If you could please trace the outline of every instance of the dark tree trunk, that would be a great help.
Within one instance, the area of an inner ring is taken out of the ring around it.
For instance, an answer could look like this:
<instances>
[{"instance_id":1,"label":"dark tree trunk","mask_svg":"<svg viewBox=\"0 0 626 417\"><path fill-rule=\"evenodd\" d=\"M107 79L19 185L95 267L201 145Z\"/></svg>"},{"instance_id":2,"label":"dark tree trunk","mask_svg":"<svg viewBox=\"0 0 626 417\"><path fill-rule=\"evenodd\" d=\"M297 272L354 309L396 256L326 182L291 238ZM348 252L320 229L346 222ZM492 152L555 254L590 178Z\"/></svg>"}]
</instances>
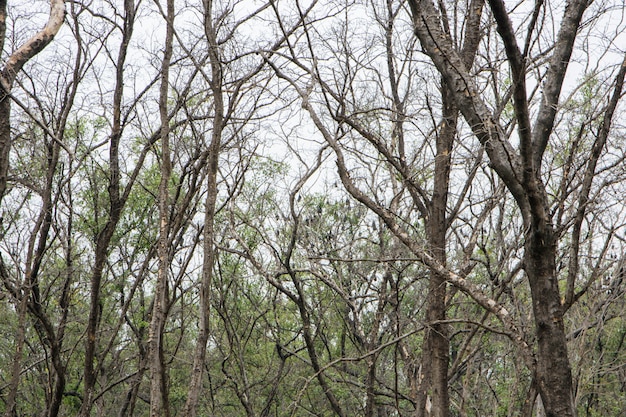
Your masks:
<instances>
[{"instance_id":1,"label":"dark tree trunk","mask_svg":"<svg viewBox=\"0 0 626 417\"><path fill-rule=\"evenodd\" d=\"M124 66L128 47L132 34L134 19L134 0L125 0L124 4L125 10L123 38L121 43L117 61L116 80L113 103L113 125L109 140L110 144L109 155L110 159L109 168L110 177L108 186L109 198L109 219L96 238L95 261L91 274L90 291L90 309L86 333L84 371L84 388L83 401L79 415L85 417L90 415L97 376L94 366L94 362L96 354L97 336L100 321L101 307L100 293L104 267L107 259L110 243L120 218L125 202L125 197L120 197L119 145L122 136L121 107L123 92L123 85ZM131 180L127 187L133 186Z\"/></svg>"},{"instance_id":2,"label":"dark tree trunk","mask_svg":"<svg viewBox=\"0 0 626 417\"><path fill-rule=\"evenodd\" d=\"M423 373L417 399L417 416L429 415L439 417L449 417L448 371L449 367L449 338L447 325L442 323L446 318L446 277L431 268L426 318L427 328L424 346ZM436 150L433 192L429 208L430 213L427 219L428 244L434 259L441 265L446 265L446 235L450 221L446 213L448 200L451 165L451 156L457 132L457 124L459 112L454 97L445 86L445 79L442 78L442 120L440 132L436 137ZM480 23L484 0L473 0L470 5L461 53L463 63L470 68L474 60L480 39ZM426 412L426 400L432 396L432 412ZM425 390L425 386L430 386L430 395Z\"/></svg>"},{"instance_id":3,"label":"dark tree trunk","mask_svg":"<svg viewBox=\"0 0 626 417\"><path fill-rule=\"evenodd\" d=\"M489 0L505 50L513 78L513 101L518 128L519 146L512 145L499 121L483 100L472 79L467 64L454 49L451 38L442 29L441 17L431 0L409 0L415 32L425 50L442 76L458 107L488 155L492 166L517 202L526 228L524 262L530 286L537 338L536 364L530 365L535 375L537 387L548 416L575 416L571 372L567 351L563 320L564 308L561 302L556 271L557 240L550 219L550 213L546 190L541 178L541 160L553 128L559 96L580 20L589 2L582 0L574 0L566 4L563 20L544 84L543 97L534 129L531 123L525 81L526 72L525 59L517 44L515 33L503 0Z\"/></svg>"},{"instance_id":4,"label":"dark tree trunk","mask_svg":"<svg viewBox=\"0 0 626 417\"><path fill-rule=\"evenodd\" d=\"M446 317L446 277L431 269L427 304L425 340L423 348L422 367L418 392L416 412L417 416L449 417L448 373L449 361L449 347L448 326L443 322ZM430 204L430 214L427 220L428 242L432 257L442 265L446 265L446 239L447 225L446 212L448 196L451 154L456 132L457 109L444 87L442 94L444 106L442 127L436 141L435 173L432 198Z\"/></svg>"},{"instance_id":5,"label":"dark tree trunk","mask_svg":"<svg viewBox=\"0 0 626 417\"><path fill-rule=\"evenodd\" d=\"M538 390L548 417L575 416L575 409L572 388L572 378L570 365L568 357L563 318L563 311L556 273L556 244L553 231L547 228L543 232L532 227L526 237L525 254L525 266L531 288L532 302L537 339L537 350L536 381Z\"/></svg>"},{"instance_id":6,"label":"dark tree trunk","mask_svg":"<svg viewBox=\"0 0 626 417\"><path fill-rule=\"evenodd\" d=\"M10 122L11 100L9 96L5 95L6 94L3 90L1 93L5 96L0 99L0 202L1 202L6 192L7 186L7 181L9 165L9 156L11 145L11 126Z\"/></svg>"}]
</instances>

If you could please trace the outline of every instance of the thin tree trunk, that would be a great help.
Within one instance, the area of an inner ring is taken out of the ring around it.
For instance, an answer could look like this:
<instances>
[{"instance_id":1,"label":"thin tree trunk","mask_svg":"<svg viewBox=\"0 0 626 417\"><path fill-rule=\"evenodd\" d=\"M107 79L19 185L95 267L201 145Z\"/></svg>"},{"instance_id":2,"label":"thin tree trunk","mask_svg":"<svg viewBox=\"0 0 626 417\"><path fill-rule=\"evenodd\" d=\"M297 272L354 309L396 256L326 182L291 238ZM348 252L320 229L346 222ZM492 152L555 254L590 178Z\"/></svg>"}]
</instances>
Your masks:
<instances>
[{"instance_id":1,"label":"thin tree trunk","mask_svg":"<svg viewBox=\"0 0 626 417\"><path fill-rule=\"evenodd\" d=\"M164 358L164 350L163 335L166 319L166 314L168 295L169 252L170 214L169 188L172 169L168 109L169 72L172 53L172 48L174 32L174 0L167 0L167 9L164 15L167 25L164 50L164 56L162 61L159 106L161 125L161 176L159 188L159 228L158 257L159 263L149 335L150 354L149 358L150 380L150 417L169 417L170 413L166 365Z\"/></svg>"},{"instance_id":2,"label":"thin tree trunk","mask_svg":"<svg viewBox=\"0 0 626 417\"><path fill-rule=\"evenodd\" d=\"M116 83L113 101L113 120L111 132L109 139L110 144L109 153L109 219L96 238L95 259L91 274L90 291L90 307L86 333L84 369L84 383L83 400L79 414L82 417L88 417L91 412L97 375L94 367L97 339L97 331L99 326L101 310L100 290L104 267L106 263L110 243L120 218L126 200L120 197L119 148L122 133L121 116L122 99L124 88L123 78L125 61L134 23L134 0L125 0L124 5L125 11L123 36L118 56L116 70Z\"/></svg>"},{"instance_id":3,"label":"thin tree trunk","mask_svg":"<svg viewBox=\"0 0 626 417\"><path fill-rule=\"evenodd\" d=\"M191 376L186 403L183 414L188 417L195 417L197 413L197 406L202 385L202 381L206 355L206 345L208 340L210 328L210 311L213 271L216 256L214 243L215 237L215 228L214 221L217 196L217 181L218 159L222 133L224 125L224 107L222 85L222 73L216 29L213 25L212 16L212 0L204 0L204 29L209 48L209 59L211 70L210 88L213 94L214 106L213 128L208 157L207 190L205 209L203 240L204 241L202 275L200 289L200 313L199 333L196 343Z\"/></svg>"},{"instance_id":4,"label":"thin tree trunk","mask_svg":"<svg viewBox=\"0 0 626 417\"><path fill-rule=\"evenodd\" d=\"M449 357L449 342L447 325L442 323L446 317L446 278L434 270L431 270L429 284L426 315L426 327L419 387L418 391L416 415L420 416L449 417L448 375ZM433 188L433 194L430 206L430 216L427 220L428 238L429 248L434 259L442 265L446 265L446 240L447 222L446 215L451 153L456 131L456 108L451 104L444 91L444 103L448 104L444 110L443 128L436 140L435 174Z\"/></svg>"},{"instance_id":5,"label":"thin tree trunk","mask_svg":"<svg viewBox=\"0 0 626 417\"><path fill-rule=\"evenodd\" d=\"M18 294L21 294L21 298L15 298L19 303L17 308L18 314L18 324L17 333L15 339L15 347L11 369L12 369L7 398L6 399L5 417L17 417L16 401L19 389L19 385L23 355L23 349L25 341L25 325L27 308L28 296L29 291L25 290L26 291L18 291Z\"/></svg>"},{"instance_id":6,"label":"thin tree trunk","mask_svg":"<svg viewBox=\"0 0 626 417\"><path fill-rule=\"evenodd\" d=\"M56 382L48 388L50 393L47 416L54 417L58 414L61 404L65 383L65 367L61 358L62 336L64 322L63 318L60 325L61 333L55 331L54 326L42 307L39 277L44 257L48 247L48 238L53 219L53 183L59 160L60 146L60 139L49 138L47 145L47 159L48 163L46 175L46 185L42 194L42 200L43 204L37 224L29 245L25 271L27 290L26 295L29 299L29 308L37 321L36 328L41 329L41 337L49 343L50 357L52 362L51 379ZM62 296L60 302L63 314L67 313L64 296Z\"/></svg>"},{"instance_id":7,"label":"thin tree trunk","mask_svg":"<svg viewBox=\"0 0 626 417\"><path fill-rule=\"evenodd\" d=\"M6 192L7 186L7 179L9 167L9 157L11 146L11 126L10 122L11 104L11 100L5 91L1 91L2 97L0 97L0 204Z\"/></svg>"},{"instance_id":8,"label":"thin tree trunk","mask_svg":"<svg viewBox=\"0 0 626 417\"><path fill-rule=\"evenodd\" d=\"M446 318L446 277L431 268L426 316L427 325L423 349L422 370L418 392L416 411L416 416L448 417L450 412L450 405L448 388L449 342L447 325L442 323ZM447 262L446 247L446 235L450 221L446 215L448 201L452 151L457 132L457 123L459 112L453 96L445 86L445 80L442 78L442 120L440 132L436 137L436 150L434 174L433 193L429 208L430 213L426 221L428 245L434 259L440 264L445 266ZM480 23L484 0L474 0L470 3L461 57L465 65L470 68L474 60L480 39ZM440 13L447 13L444 9Z\"/></svg>"},{"instance_id":9,"label":"thin tree trunk","mask_svg":"<svg viewBox=\"0 0 626 417\"><path fill-rule=\"evenodd\" d=\"M449 413L449 402L447 378L449 362L449 343L447 325L442 324L446 316L445 310L446 284L445 277L431 269L427 301L425 338L423 348L421 371L419 375L419 380L416 410L416 416L421 417L426 416L447 417ZM445 105L442 130L436 140L435 174L433 188L433 194L430 204L430 213L427 223L429 249L433 257L442 265L446 265L446 213L450 165L450 156L456 131L456 109L450 104L444 89L443 96Z\"/></svg>"},{"instance_id":10,"label":"thin tree trunk","mask_svg":"<svg viewBox=\"0 0 626 417\"><path fill-rule=\"evenodd\" d=\"M375 411L378 409L376 399L375 382L376 384L376 365L378 357L378 354L372 354L366 361L367 365L366 386L366 407L364 417L375 417Z\"/></svg>"}]
</instances>

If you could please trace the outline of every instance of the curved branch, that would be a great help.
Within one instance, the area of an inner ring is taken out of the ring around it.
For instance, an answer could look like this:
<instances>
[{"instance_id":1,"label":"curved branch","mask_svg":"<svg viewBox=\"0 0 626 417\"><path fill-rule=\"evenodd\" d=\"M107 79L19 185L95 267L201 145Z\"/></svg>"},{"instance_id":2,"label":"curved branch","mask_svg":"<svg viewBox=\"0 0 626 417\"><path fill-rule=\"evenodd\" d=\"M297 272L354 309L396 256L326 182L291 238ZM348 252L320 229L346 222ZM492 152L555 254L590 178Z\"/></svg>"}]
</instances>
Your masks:
<instances>
[{"instance_id":1,"label":"curved branch","mask_svg":"<svg viewBox=\"0 0 626 417\"><path fill-rule=\"evenodd\" d=\"M0 81L5 91L9 92L11 89L16 76L24 64L45 48L53 39L58 32L64 21L66 12L64 0L51 0L49 20L42 30L33 36L14 52L10 56L3 68L0 75Z\"/></svg>"}]
</instances>

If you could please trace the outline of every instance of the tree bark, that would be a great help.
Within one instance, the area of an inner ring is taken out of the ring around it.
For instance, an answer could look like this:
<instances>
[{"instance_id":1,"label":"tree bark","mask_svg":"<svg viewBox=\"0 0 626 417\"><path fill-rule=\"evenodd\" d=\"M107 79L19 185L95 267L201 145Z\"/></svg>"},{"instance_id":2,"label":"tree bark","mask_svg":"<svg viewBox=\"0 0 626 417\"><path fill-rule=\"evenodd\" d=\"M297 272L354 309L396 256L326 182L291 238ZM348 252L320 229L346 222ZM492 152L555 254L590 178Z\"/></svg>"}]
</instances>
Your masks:
<instances>
[{"instance_id":1,"label":"tree bark","mask_svg":"<svg viewBox=\"0 0 626 417\"><path fill-rule=\"evenodd\" d=\"M212 16L212 0L204 0L204 28L209 47L209 58L211 73L210 87L213 95L215 113L213 119L213 127L208 152L207 194L205 204L205 209L203 239L203 256L202 275L200 285L199 332L194 353L189 387L183 415L190 417L195 417L197 413L197 405L202 386L202 381L205 365L206 349L210 328L210 311L213 275L213 269L216 255L215 244L215 226L214 222L217 197L217 177L219 153L222 133L224 126L224 103L222 85L222 73L217 35Z\"/></svg>"},{"instance_id":2,"label":"tree bark","mask_svg":"<svg viewBox=\"0 0 626 417\"><path fill-rule=\"evenodd\" d=\"M168 298L168 278L170 267L169 247L170 229L170 201L169 190L172 167L170 144L170 132L168 111L169 70L173 51L174 23L174 0L167 0L166 11L163 15L166 22L166 32L163 58L161 68L161 78L159 104L159 109L161 124L161 175L158 200L159 208L159 227L158 256L159 264L149 334L149 341L150 351L149 355L150 383L150 417L169 417L170 413L166 365L164 358L164 345L163 340Z\"/></svg>"},{"instance_id":3,"label":"tree bark","mask_svg":"<svg viewBox=\"0 0 626 417\"><path fill-rule=\"evenodd\" d=\"M117 61L116 80L113 102L113 120L111 132L109 139L110 146L109 151L109 182L108 186L109 198L109 218L103 228L98 234L96 238L95 259L91 274L90 291L90 306L86 332L84 371L84 385L83 400L79 416L86 417L90 415L97 376L94 363L96 353L97 335L100 320L101 308L100 291L104 268L108 255L109 246L115 230L120 219L125 202L125 197L120 198L119 148L122 132L121 112L124 87L124 66L131 37L134 21L134 0L125 0L124 30Z\"/></svg>"},{"instance_id":4,"label":"tree bark","mask_svg":"<svg viewBox=\"0 0 626 417\"><path fill-rule=\"evenodd\" d=\"M537 356L536 374L537 388L540 394L548 417L569 416L575 416L576 412L573 394L571 370L567 350L566 338L563 320L563 311L556 272L556 243L553 231L549 228L536 230L532 227L526 235L525 256L525 268L530 284L537 342Z\"/></svg>"},{"instance_id":5,"label":"tree bark","mask_svg":"<svg viewBox=\"0 0 626 417\"><path fill-rule=\"evenodd\" d=\"M448 417L450 413L450 405L448 389L449 349L449 337L447 325L442 322L446 319L446 277L431 268L426 317L427 324L423 349L422 372L419 377L420 381L416 409L416 416ZM429 215L426 220L428 246L433 257L439 264L445 266L447 262L446 237L450 221L447 217L447 211L452 153L457 131L458 110L454 98L446 88L442 78L442 117L441 128L435 139L436 150L432 198L429 205ZM480 23L484 0L474 0L469 5L463 46L461 54L464 65L471 67L475 57L480 37ZM427 409L427 404L432 404L431 408ZM441 9L442 15L446 11Z\"/></svg>"},{"instance_id":6,"label":"tree bark","mask_svg":"<svg viewBox=\"0 0 626 417\"><path fill-rule=\"evenodd\" d=\"M17 332L14 343L14 352L12 360L11 373L11 378L9 382L8 393L6 400L4 417L17 417L16 401L18 393L22 362L26 328L25 329L28 297L27 292L18 290L16 295L17 309L18 315Z\"/></svg>"},{"instance_id":7,"label":"tree bark","mask_svg":"<svg viewBox=\"0 0 626 417\"><path fill-rule=\"evenodd\" d=\"M419 384L416 411L417 416L449 417L448 373L449 361L449 349L448 326L442 322L446 319L446 277L431 268L427 301L425 338L423 347L422 370L419 376ZM426 226L428 235L428 247L434 259L442 265L446 266L446 241L447 225L446 212L449 181L451 154L456 132L457 110L444 88L443 88L442 95L444 105L442 127L436 139L435 171L432 197L430 203L430 211Z\"/></svg>"}]
</instances>

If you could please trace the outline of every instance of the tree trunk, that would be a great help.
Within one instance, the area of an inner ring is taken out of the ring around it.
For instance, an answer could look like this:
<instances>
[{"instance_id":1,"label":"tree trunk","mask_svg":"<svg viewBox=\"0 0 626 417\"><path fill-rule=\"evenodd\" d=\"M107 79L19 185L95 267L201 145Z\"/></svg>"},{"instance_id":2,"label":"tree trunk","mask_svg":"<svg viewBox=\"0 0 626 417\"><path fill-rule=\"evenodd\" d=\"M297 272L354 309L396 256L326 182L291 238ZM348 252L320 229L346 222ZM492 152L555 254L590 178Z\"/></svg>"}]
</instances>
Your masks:
<instances>
[{"instance_id":1,"label":"tree trunk","mask_svg":"<svg viewBox=\"0 0 626 417\"><path fill-rule=\"evenodd\" d=\"M6 192L9 163L9 157L11 145L11 126L10 122L11 104L11 99L3 90L2 94L5 96L0 99L0 204Z\"/></svg>"},{"instance_id":2,"label":"tree trunk","mask_svg":"<svg viewBox=\"0 0 626 417\"><path fill-rule=\"evenodd\" d=\"M420 390L418 391L416 416L448 417L450 404L448 389L449 341L447 325L441 322L446 319L446 278L431 268L426 318L427 327L423 351L422 368L424 373L420 377ZM426 227L428 232L428 245L434 259L442 265L446 266L446 235L450 221L446 215L448 200L451 165L451 156L457 132L457 124L459 112L454 98L445 86L445 81L442 77L442 120L440 132L436 137L436 149L433 190ZM480 26L483 4L483 0L473 0L470 5L461 55L463 62L467 67L472 67L480 39ZM432 397L432 411L427 411L426 406ZM430 390L424 389L430 385Z\"/></svg>"},{"instance_id":3,"label":"tree trunk","mask_svg":"<svg viewBox=\"0 0 626 417\"><path fill-rule=\"evenodd\" d=\"M215 244L215 228L214 219L218 191L217 186L217 178L219 154L222 133L224 126L224 103L222 87L222 74L217 34L212 19L212 0L204 0L204 29L209 47L209 58L211 70L210 88L213 94L214 106L213 129L208 151L207 195L205 205L203 240L203 258L202 273L200 285L199 332L194 353L190 382L183 414L188 417L195 417L197 413L197 405L202 386L202 381L205 365L206 349L210 328L210 312L213 272L216 255Z\"/></svg>"},{"instance_id":4,"label":"tree trunk","mask_svg":"<svg viewBox=\"0 0 626 417\"><path fill-rule=\"evenodd\" d=\"M110 144L109 153L109 171L110 175L108 188L109 196L109 219L96 238L95 260L91 274L90 291L90 309L86 333L84 371L84 394L79 416L86 417L90 415L97 376L94 367L94 362L96 353L97 335L100 319L101 309L100 290L104 267L106 263L110 243L120 218L126 200L120 196L119 142L122 134L121 111L124 86L123 80L125 60L134 22L134 5L133 0L125 0L124 30L117 61L116 80L113 103L113 124L109 140Z\"/></svg>"},{"instance_id":5,"label":"tree trunk","mask_svg":"<svg viewBox=\"0 0 626 417\"><path fill-rule=\"evenodd\" d=\"M566 338L563 320L563 311L556 272L556 244L553 231L547 228L542 232L533 228L527 233L525 249L525 266L531 289L533 310L535 321L537 340L537 359L536 374L537 388L541 396L547 417L572 417L576 416L572 387L572 376L567 351Z\"/></svg>"},{"instance_id":6,"label":"tree trunk","mask_svg":"<svg viewBox=\"0 0 626 417\"><path fill-rule=\"evenodd\" d=\"M448 326L442 322L446 319L446 278L431 268L430 276L426 316L426 328L422 359L422 371L419 376L420 382L418 392L416 411L416 416L422 416L445 417L449 416L448 373L449 361L449 349ZM451 153L456 133L456 121L458 112L445 88L441 91L444 105L442 127L436 141L435 173L433 187L433 193L430 205L430 215L427 220L428 240L429 248L434 258L442 265L446 265L446 240L447 224L446 213L449 182Z\"/></svg>"},{"instance_id":7,"label":"tree trunk","mask_svg":"<svg viewBox=\"0 0 626 417\"><path fill-rule=\"evenodd\" d=\"M5 404L5 417L17 417L16 401L19 389L19 385L21 370L23 355L23 348L25 344L25 334L26 316L28 297L28 291L18 291L16 299L18 315L18 325L17 332L14 343L15 348L12 360L11 378L9 382L8 393Z\"/></svg>"},{"instance_id":8,"label":"tree trunk","mask_svg":"<svg viewBox=\"0 0 626 417\"><path fill-rule=\"evenodd\" d=\"M496 0L489 0L502 39L513 76L513 100L519 135L519 146L515 147L509 141L502 127L482 98L468 70L468 66L454 50L451 38L441 30L441 20L431 0L410 0L415 32L425 50L442 76L459 109L488 154L492 166L517 202L527 230L525 244L524 260L531 291L537 338L537 363L532 370L536 375L537 389L541 396L547 416L575 416L571 373L567 351L563 320L563 312L556 271L556 237L550 221L550 210L545 186L541 180L540 162L552 129L560 92L580 20L588 2L579 0L568 2L546 80L535 132L531 132L530 114L525 83L524 58L517 45L514 31L503 2Z\"/></svg>"},{"instance_id":9,"label":"tree trunk","mask_svg":"<svg viewBox=\"0 0 626 417\"><path fill-rule=\"evenodd\" d=\"M159 263L149 335L149 343L150 349L149 358L150 380L150 417L170 416L166 365L164 358L164 348L163 337L167 313L168 291L168 278L170 267L169 247L170 229L170 201L169 190L172 167L170 143L170 132L168 112L169 71L173 50L172 46L174 34L174 0L167 0L167 9L165 17L167 26L163 58L161 68L161 75L159 107L161 126L160 138L161 142L161 175L158 200L159 208L159 228L158 257Z\"/></svg>"}]
</instances>

